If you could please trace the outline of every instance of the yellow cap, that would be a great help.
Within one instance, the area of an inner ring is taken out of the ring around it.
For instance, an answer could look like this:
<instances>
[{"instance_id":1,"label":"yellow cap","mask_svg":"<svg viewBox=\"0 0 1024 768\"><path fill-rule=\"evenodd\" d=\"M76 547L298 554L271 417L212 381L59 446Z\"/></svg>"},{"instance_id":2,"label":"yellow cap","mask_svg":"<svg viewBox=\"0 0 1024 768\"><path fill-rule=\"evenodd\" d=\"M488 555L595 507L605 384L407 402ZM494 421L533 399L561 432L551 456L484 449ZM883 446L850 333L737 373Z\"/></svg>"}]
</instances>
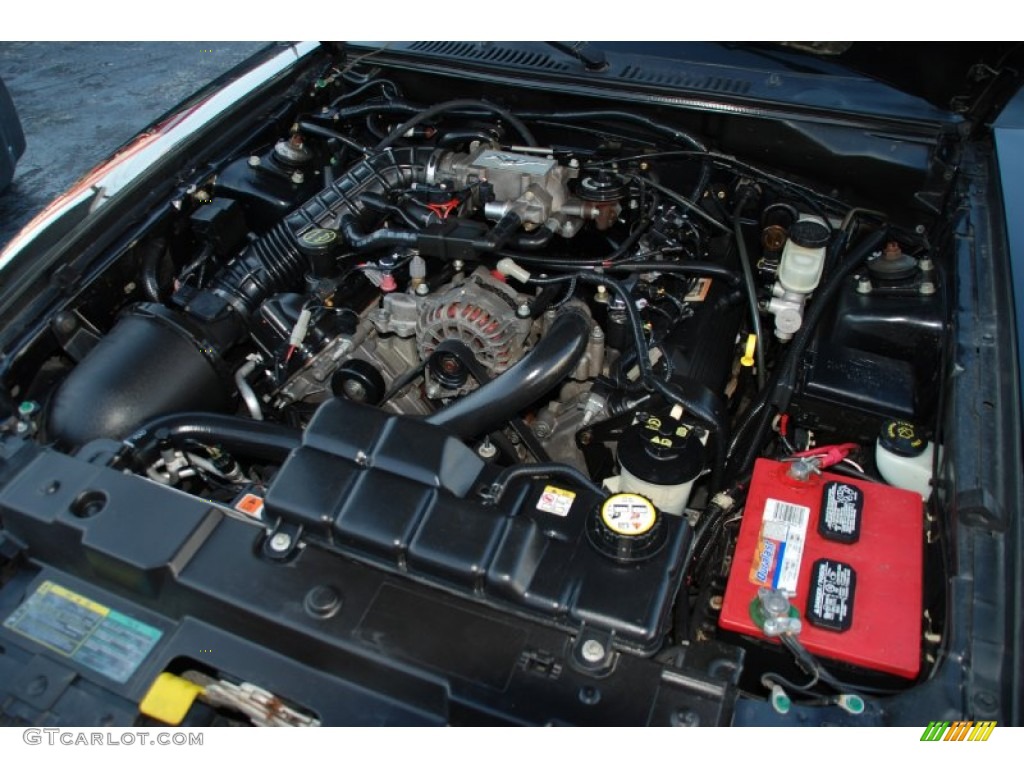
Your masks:
<instances>
[{"instance_id":1,"label":"yellow cap","mask_svg":"<svg viewBox=\"0 0 1024 768\"><path fill-rule=\"evenodd\" d=\"M195 700L204 691L203 687L170 673L164 672L157 677L139 705L140 712L145 715L168 725L179 725L184 719Z\"/></svg>"},{"instance_id":2,"label":"yellow cap","mask_svg":"<svg viewBox=\"0 0 1024 768\"><path fill-rule=\"evenodd\" d=\"M754 353L756 348L757 338L755 334L749 334L746 341L744 354L740 360L741 365L745 367L753 367L755 362L754 357Z\"/></svg>"}]
</instances>

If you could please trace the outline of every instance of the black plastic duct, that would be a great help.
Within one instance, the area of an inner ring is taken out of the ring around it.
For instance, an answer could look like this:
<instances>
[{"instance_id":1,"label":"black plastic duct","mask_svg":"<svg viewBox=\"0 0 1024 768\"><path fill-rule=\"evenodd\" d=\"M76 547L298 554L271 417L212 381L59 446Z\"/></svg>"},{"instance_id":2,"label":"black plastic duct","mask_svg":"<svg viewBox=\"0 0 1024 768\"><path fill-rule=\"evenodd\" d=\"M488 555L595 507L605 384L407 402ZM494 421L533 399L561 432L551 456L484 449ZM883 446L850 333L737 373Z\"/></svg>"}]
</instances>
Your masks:
<instances>
[{"instance_id":1,"label":"black plastic duct","mask_svg":"<svg viewBox=\"0 0 1024 768\"><path fill-rule=\"evenodd\" d=\"M48 410L46 428L47 436L69 447L79 446L97 438L123 439L141 424L162 415L187 410L219 411L228 407L232 373L220 358L219 346L205 329L190 321L187 316L156 304L144 304L136 307L120 321L72 371L61 385Z\"/></svg>"},{"instance_id":2,"label":"black plastic duct","mask_svg":"<svg viewBox=\"0 0 1024 768\"><path fill-rule=\"evenodd\" d=\"M310 267L307 257L300 252L296 244L301 235L312 228L333 224L356 250L393 245L415 245L415 233L387 230L365 234L364 229L377 213L361 199L366 194L374 196L425 181L437 151L430 148L400 148L386 150L362 160L286 217L284 221L249 247L243 255L223 269L212 281L211 290L245 316L252 314L263 300L297 282Z\"/></svg>"}]
</instances>

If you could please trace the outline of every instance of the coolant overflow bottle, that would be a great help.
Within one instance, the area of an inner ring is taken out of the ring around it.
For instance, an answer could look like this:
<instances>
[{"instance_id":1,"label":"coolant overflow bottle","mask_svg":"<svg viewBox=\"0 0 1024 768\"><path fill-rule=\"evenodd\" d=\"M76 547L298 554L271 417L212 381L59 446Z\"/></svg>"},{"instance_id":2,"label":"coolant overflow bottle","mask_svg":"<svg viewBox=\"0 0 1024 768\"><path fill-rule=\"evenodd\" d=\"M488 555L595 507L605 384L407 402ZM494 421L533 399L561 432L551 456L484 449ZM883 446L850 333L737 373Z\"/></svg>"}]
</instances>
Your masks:
<instances>
[{"instance_id":1,"label":"coolant overflow bottle","mask_svg":"<svg viewBox=\"0 0 1024 768\"><path fill-rule=\"evenodd\" d=\"M891 420L883 423L876 445L876 466L884 480L890 485L919 493L924 501L928 501L932 491L931 485L933 461L935 448L934 444L920 436L915 425L905 421Z\"/></svg>"}]
</instances>

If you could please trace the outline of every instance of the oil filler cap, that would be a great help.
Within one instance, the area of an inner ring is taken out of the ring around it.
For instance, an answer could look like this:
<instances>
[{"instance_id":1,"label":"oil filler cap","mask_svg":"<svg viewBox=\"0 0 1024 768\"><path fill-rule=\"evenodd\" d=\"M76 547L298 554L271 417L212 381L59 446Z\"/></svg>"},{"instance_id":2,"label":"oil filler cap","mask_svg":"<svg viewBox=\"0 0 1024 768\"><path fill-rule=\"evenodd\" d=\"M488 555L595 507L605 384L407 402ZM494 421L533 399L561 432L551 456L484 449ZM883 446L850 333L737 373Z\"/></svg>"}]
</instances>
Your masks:
<instances>
[{"instance_id":1,"label":"oil filler cap","mask_svg":"<svg viewBox=\"0 0 1024 768\"><path fill-rule=\"evenodd\" d=\"M644 560L658 553L666 541L667 531L661 514L650 500L639 494L631 493L618 493L609 497L594 510L588 522L587 529L588 540L601 553L621 563L632 563Z\"/></svg>"}]
</instances>

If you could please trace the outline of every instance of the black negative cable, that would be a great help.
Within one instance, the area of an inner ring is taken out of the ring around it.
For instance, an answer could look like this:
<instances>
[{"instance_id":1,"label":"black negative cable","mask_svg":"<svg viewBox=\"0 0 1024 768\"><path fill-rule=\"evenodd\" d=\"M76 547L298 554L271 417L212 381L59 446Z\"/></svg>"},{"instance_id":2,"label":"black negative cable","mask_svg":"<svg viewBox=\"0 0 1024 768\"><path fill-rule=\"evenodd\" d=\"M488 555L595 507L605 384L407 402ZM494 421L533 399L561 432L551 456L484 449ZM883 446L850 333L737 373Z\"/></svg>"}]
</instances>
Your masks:
<instances>
[{"instance_id":1,"label":"black negative cable","mask_svg":"<svg viewBox=\"0 0 1024 768\"><path fill-rule=\"evenodd\" d=\"M758 391L764 390L766 382L766 362L764 346L764 338L757 295L757 289L743 232L741 219L744 208L750 199L749 195L742 192L733 216L733 231L741 265L751 315L752 329L756 339L756 372Z\"/></svg>"},{"instance_id":2,"label":"black negative cable","mask_svg":"<svg viewBox=\"0 0 1024 768\"><path fill-rule=\"evenodd\" d=\"M393 129L374 149L379 152L389 147L395 141L401 138L407 131L423 122L449 111L468 108L480 108L485 109L501 117L518 132L528 146L534 147L538 146L536 139L527 126L506 109L486 101L471 99L458 99L440 103L428 108L414 115Z\"/></svg>"}]
</instances>

